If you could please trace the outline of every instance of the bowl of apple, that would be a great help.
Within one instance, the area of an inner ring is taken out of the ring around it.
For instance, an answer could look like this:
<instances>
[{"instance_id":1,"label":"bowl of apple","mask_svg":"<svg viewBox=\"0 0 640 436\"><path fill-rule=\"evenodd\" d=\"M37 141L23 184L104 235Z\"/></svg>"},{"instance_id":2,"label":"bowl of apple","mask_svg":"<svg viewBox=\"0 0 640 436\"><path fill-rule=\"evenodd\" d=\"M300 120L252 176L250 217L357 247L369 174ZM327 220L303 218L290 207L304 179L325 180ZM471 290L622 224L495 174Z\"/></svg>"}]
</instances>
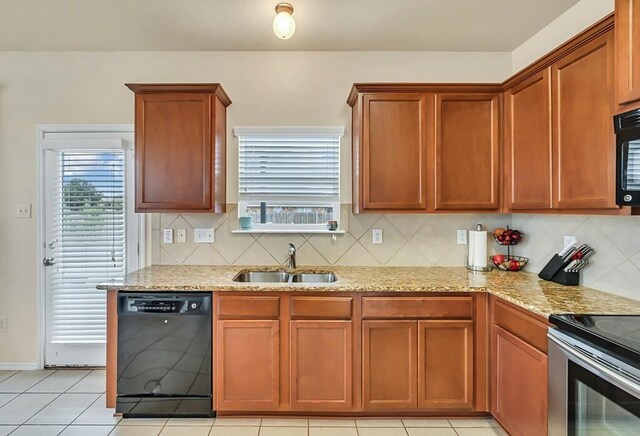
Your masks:
<instances>
[{"instance_id":1,"label":"bowl of apple","mask_svg":"<svg viewBox=\"0 0 640 436\"><path fill-rule=\"evenodd\" d=\"M492 264L502 271L510 271L512 272L519 271L525 267L528 261L528 258L519 256L512 256L500 254L497 254L490 257Z\"/></svg>"},{"instance_id":2,"label":"bowl of apple","mask_svg":"<svg viewBox=\"0 0 640 436\"><path fill-rule=\"evenodd\" d=\"M508 225L506 229L502 228L498 228L493 232L493 236L497 243L501 245L517 245L523 239L524 235L521 231L513 229L509 229Z\"/></svg>"}]
</instances>

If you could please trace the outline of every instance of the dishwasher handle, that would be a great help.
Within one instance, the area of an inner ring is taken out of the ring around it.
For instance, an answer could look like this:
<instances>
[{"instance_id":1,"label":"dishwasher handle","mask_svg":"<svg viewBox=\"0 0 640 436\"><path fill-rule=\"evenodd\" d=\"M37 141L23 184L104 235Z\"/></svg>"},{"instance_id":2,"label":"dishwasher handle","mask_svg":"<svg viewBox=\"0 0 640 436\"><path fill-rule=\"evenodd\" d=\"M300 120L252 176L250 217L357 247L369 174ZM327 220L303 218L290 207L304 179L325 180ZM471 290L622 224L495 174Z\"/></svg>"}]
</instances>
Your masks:
<instances>
[{"instance_id":1,"label":"dishwasher handle","mask_svg":"<svg viewBox=\"0 0 640 436\"><path fill-rule=\"evenodd\" d=\"M118 314L121 316L140 314L156 314L160 315L173 314L211 316L211 295L195 295L191 294L187 295L171 294L120 294L118 297Z\"/></svg>"}]
</instances>

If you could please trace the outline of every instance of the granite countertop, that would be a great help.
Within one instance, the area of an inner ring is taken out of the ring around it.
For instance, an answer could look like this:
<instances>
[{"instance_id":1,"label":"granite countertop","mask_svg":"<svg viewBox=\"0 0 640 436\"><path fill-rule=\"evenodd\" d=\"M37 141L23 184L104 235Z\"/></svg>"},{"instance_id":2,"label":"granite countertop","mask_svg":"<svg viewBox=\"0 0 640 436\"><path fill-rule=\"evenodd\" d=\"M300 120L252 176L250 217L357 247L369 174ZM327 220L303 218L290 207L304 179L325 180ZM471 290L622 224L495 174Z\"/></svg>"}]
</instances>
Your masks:
<instances>
[{"instance_id":1,"label":"granite countertop","mask_svg":"<svg viewBox=\"0 0 640 436\"><path fill-rule=\"evenodd\" d=\"M462 267L300 267L295 272L334 271L339 281L329 284L241 283L231 280L238 272L246 270L274 270L278 267L218 266L164 266L156 265L128 274L123 284L107 283L99 285L98 289L140 291L183 291L316 292L488 292L540 315L546 317L554 313L611 314L640 314L640 302L612 294L581 286L568 287L539 279L535 274L524 272L511 273L495 270L488 273L473 273Z\"/></svg>"}]
</instances>

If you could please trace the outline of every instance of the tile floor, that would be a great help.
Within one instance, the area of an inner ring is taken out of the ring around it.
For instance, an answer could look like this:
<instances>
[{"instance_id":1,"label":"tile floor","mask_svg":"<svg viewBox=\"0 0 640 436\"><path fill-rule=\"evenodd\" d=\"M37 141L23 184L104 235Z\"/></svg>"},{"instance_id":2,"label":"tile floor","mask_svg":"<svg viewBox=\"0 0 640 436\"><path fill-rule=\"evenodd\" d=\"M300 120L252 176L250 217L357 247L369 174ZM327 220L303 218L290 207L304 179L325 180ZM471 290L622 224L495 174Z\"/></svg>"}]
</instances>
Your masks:
<instances>
[{"instance_id":1,"label":"tile floor","mask_svg":"<svg viewBox=\"0 0 640 436\"><path fill-rule=\"evenodd\" d=\"M0 371L0 436L107 436L339 436L502 436L506 434L493 419L291 419L267 418L171 419L122 419L113 416L113 409L105 408L104 385L105 371L101 370L60 369L56 370L22 371Z\"/></svg>"}]
</instances>

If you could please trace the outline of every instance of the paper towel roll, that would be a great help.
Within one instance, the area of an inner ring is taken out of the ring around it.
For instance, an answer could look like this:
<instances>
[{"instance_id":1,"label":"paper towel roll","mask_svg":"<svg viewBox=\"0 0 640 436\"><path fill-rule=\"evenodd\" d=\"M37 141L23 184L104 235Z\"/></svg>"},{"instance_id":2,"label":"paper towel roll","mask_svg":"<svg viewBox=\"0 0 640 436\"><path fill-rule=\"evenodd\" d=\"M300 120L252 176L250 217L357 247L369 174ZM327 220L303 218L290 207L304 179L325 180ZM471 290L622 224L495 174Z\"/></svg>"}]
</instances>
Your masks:
<instances>
[{"instance_id":1,"label":"paper towel roll","mask_svg":"<svg viewBox=\"0 0 640 436\"><path fill-rule=\"evenodd\" d=\"M487 231L469 231L469 246L468 265L475 267L487 267Z\"/></svg>"}]
</instances>

